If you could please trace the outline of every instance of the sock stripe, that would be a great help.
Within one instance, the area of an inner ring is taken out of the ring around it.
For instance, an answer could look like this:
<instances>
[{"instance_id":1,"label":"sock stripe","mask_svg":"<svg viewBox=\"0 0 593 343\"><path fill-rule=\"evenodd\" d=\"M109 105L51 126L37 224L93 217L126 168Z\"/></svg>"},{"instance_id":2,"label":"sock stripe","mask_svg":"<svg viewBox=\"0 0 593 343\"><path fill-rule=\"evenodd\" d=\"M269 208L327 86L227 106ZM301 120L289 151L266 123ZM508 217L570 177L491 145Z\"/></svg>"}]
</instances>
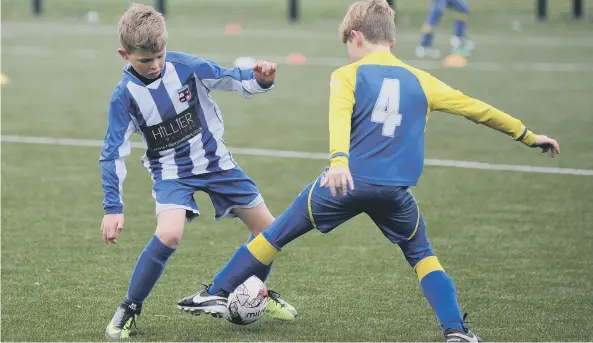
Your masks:
<instances>
[{"instance_id":1,"label":"sock stripe","mask_svg":"<svg viewBox=\"0 0 593 343\"><path fill-rule=\"evenodd\" d=\"M434 271L445 271L441 265L436 256L430 256L425 258L418 262L414 268L417 274L419 280L422 280L425 276Z\"/></svg>"},{"instance_id":2,"label":"sock stripe","mask_svg":"<svg viewBox=\"0 0 593 343\"><path fill-rule=\"evenodd\" d=\"M434 33L436 28L432 26L428 25L424 24L426 25L423 25L422 30L423 33Z\"/></svg>"},{"instance_id":3,"label":"sock stripe","mask_svg":"<svg viewBox=\"0 0 593 343\"><path fill-rule=\"evenodd\" d=\"M265 265L269 265L273 260L278 252L276 248L270 244L263 234L258 234L247 246L247 248L252 255L261 263Z\"/></svg>"}]
</instances>

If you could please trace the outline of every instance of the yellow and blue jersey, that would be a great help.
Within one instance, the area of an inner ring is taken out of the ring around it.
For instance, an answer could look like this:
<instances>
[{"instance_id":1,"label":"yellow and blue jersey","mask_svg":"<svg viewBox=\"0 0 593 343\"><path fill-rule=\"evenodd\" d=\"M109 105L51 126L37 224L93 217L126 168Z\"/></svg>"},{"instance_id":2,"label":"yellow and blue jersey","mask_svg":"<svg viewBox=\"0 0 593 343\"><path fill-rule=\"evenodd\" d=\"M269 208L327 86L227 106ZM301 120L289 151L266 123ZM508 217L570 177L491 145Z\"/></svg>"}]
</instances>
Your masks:
<instances>
[{"instance_id":1,"label":"yellow and blue jersey","mask_svg":"<svg viewBox=\"0 0 593 343\"><path fill-rule=\"evenodd\" d=\"M445 84L428 73L405 64L388 51L373 52L357 62L341 67L332 73L330 85L329 121L331 166L348 166L355 181L378 185L401 186L415 186L423 170L425 133L429 113L433 111L441 111L463 116L472 121L483 124L504 133L528 145L535 144L535 135L524 126L521 121L481 101L471 98Z\"/></svg>"}]
</instances>

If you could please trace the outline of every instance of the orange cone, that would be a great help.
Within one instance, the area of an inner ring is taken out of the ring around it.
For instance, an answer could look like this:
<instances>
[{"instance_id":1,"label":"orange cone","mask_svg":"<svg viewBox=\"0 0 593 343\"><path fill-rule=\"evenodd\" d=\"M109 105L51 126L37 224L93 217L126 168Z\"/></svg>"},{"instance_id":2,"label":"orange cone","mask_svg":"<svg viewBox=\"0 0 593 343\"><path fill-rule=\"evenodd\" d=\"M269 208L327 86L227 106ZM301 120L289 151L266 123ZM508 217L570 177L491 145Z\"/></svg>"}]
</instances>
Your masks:
<instances>
[{"instance_id":1,"label":"orange cone","mask_svg":"<svg viewBox=\"0 0 593 343\"><path fill-rule=\"evenodd\" d=\"M306 58L303 54L299 53L290 53L286 58L286 63L289 64L303 64L306 62Z\"/></svg>"},{"instance_id":2,"label":"orange cone","mask_svg":"<svg viewBox=\"0 0 593 343\"><path fill-rule=\"evenodd\" d=\"M241 25L237 23L229 23L225 28L225 33L231 35L236 35L241 33L242 31L243 30Z\"/></svg>"},{"instance_id":3,"label":"orange cone","mask_svg":"<svg viewBox=\"0 0 593 343\"><path fill-rule=\"evenodd\" d=\"M466 66L468 61L466 57L458 54L452 54L448 56L443 60L443 65L446 67L461 68Z\"/></svg>"}]
</instances>

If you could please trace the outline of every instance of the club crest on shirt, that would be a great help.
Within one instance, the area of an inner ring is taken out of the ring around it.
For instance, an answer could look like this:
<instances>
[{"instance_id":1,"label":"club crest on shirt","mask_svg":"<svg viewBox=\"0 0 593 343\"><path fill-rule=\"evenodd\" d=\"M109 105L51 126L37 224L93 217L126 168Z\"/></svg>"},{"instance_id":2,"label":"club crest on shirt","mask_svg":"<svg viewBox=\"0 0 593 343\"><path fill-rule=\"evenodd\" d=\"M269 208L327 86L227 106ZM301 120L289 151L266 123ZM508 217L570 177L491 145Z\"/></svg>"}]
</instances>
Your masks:
<instances>
[{"instance_id":1,"label":"club crest on shirt","mask_svg":"<svg viewBox=\"0 0 593 343\"><path fill-rule=\"evenodd\" d=\"M179 97L179 101L182 102L188 102L191 98L191 93L188 85L184 85L183 87L178 90L177 91Z\"/></svg>"}]
</instances>

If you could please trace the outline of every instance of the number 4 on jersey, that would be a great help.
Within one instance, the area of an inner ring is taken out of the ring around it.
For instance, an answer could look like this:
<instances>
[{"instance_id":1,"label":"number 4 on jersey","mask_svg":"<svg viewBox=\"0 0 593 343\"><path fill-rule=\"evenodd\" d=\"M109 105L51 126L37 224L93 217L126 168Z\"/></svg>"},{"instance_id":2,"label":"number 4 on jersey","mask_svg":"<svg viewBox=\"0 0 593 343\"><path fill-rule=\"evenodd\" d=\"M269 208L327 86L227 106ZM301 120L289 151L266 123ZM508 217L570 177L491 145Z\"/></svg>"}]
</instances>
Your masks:
<instances>
[{"instance_id":1,"label":"number 4 on jersey","mask_svg":"<svg viewBox=\"0 0 593 343\"><path fill-rule=\"evenodd\" d=\"M399 112L400 98L400 81L397 79L393 79L385 78L383 81L379 96L376 102L372 113L371 120L372 122L381 123L383 124L382 133L383 136L392 137L394 136L396 128L401 125L402 120L402 116Z\"/></svg>"}]
</instances>

